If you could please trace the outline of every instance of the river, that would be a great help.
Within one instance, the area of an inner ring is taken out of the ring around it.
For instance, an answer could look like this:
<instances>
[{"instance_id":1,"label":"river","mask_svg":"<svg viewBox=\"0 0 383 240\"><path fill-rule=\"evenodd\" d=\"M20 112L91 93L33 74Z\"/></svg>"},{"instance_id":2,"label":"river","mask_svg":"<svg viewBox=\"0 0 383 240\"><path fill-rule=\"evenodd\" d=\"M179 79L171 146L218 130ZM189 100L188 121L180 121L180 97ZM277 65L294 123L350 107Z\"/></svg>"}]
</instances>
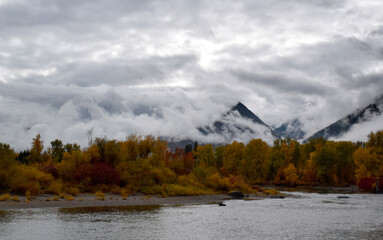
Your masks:
<instances>
[{"instance_id":1,"label":"river","mask_svg":"<svg viewBox=\"0 0 383 240\"><path fill-rule=\"evenodd\" d=\"M337 198L340 194L327 194L295 192L300 198L251 200L225 200L226 207L221 207L216 204L167 206L111 207L81 208L57 208L23 209L0 211L0 240L34 239L38 240L51 239L183 239L383 239L383 195L363 194L347 194L348 198Z\"/></svg>"}]
</instances>

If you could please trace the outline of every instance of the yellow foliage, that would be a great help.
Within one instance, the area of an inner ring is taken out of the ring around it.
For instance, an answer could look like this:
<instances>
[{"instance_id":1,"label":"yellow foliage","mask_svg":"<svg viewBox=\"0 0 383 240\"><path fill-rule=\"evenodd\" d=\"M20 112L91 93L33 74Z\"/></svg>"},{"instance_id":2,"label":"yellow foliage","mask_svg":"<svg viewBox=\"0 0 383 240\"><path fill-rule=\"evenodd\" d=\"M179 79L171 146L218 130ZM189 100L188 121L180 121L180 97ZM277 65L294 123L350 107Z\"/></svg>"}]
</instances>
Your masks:
<instances>
[{"instance_id":1,"label":"yellow foliage","mask_svg":"<svg viewBox=\"0 0 383 240\"><path fill-rule=\"evenodd\" d=\"M193 186L184 186L176 184L166 184L162 186L162 196L166 197L167 196L186 196L199 195L214 194L214 192L208 189L204 189Z\"/></svg>"},{"instance_id":2,"label":"yellow foliage","mask_svg":"<svg viewBox=\"0 0 383 240\"><path fill-rule=\"evenodd\" d=\"M129 195L129 193L124 189L122 189L120 193L122 197L123 200L126 200Z\"/></svg>"},{"instance_id":3,"label":"yellow foliage","mask_svg":"<svg viewBox=\"0 0 383 240\"><path fill-rule=\"evenodd\" d=\"M254 183L261 183L265 181L268 175L271 161L270 148L267 143L259 139L253 139L246 145L243 152L242 167L242 172L245 177L250 181Z\"/></svg>"},{"instance_id":4,"label":"yellow foliage","mask_svg":"<svg viewBox=\"0 0 383 240\"><path fill-rule=\"evenodd\" d=\"M292 186L296 184L298 179L297 170L294 165L295 164L291 163L284 169L284 175L286 180L286 184Z\"/></svg>"},{"instance_id":5,"label":"yellow foliage","mask_svg":"<svg viewBox=\"0 0 383 240\"><path fill-rule=\"evenodd\" d=\"M230 175L229 179L230 181L232 191L233 190L239 190L243 192L248 193L254 192L254 193L258 192L258 189L251 189L251 187L247 184L242 176L243 175Z\"/></svg>"},{"instance_id":6,"label":"yellow foliage","mask_svg":"<svg viewBox=\"0 0 383 240\"><path fill-rule=\"evenodd\" d=\"M6 201L10 199L11 198L9 194L7 193L0 196L0 201Z\"/></svg>"},{"instance_id":7,"label":"yellow foliage","mask_svg":"<svg viewBox=\"0 0 383 240\"><path fill-rule=\"evenodd\" d=\"M203 186L197 179L193 173L192 173L188 175L182 175L178 177L177 182L178 183L184 186L194 186L199 188L203 188Z\"/></svg>"},{"instance_id":8,"label":"yellow foliage","mask_svg":"<svg viewBox=\"0 0 383 240\"><path fill-rule=\"evenodd\" d=\"M33 194L39 194L41 190L46 188L50 185L53 180L52 175L43 172L32 166L18 165L14 168L12 176L9 180L10 186L13 191L21 192L25 192L29 190Z\"/></svg>"},{"instance_id":9,"label":"yellow foliage","mask_svg":"<svg viewBox=\"0 0 383 240\"><path fill-rule=\"evenodd\" d=\"M264 189L262 190L264 194L269 195L279 195L280 193L278 190L274 189Z\"/></svg>"},{"instance_id":10,"label":"yellow foliage","mask_svg":"<svg viewBox=\"0 0 383 240\"><path fill-rule=\"evenodd\" d=\"M71 201L75 199L72 195L64 195L64 199L69 200L67 201Z\"/></svg>"},{"instance_id":11,"label":"yellow foliage","mask_svg":"<svg viewBox=\"0 0 383 240\"><path fill-rule=\"evenodd\" d=\"M72 151L71 153L65 152L64 151L62 162L58 164L59 171L60 177L61 175L64 179L71 180L72 180L72 175L73 173L80 165L89 163L91 159L90 155L86 152L78 151Z\"/></svg>"},{"instance_id":12,"label":"yellow foliage","mask_svg":"<svg viewBox=\"0 0 383 240\"><path fill-rule=\"evenodd\" d=\"M177 177L175 173L171 170L168 168L154 168L156 169L152 169L151 172L152 177L157 184L170 183L174 182L175 181Z\"/></svg>"},{"instance_id":13,"label":"yellow foliage","mask_svg":"<svg viewBox=\"0 0 383 240\"><path fill-rule=\"evenodd\" d=\"M105 200L105 194L103 192L99 191L98 191L94 194L97 200Z\"/></svg>"},{"instance_id":14,"label":"yellow foliage","mask_svg":"<svg viewBox=\"0 0 383 240\"><path fill-rule=\"evenodd\" d=\"M68 194L71 194L72 196L76 196L80 194L80 192L78 188L76 187L68 187L66 188L65 188L64 192Z\"/></svg>"},{"instance_id":15,"label":"yellow foliage","mask_svg":"<svg viewBox=\"0 0 383 240\"><path fill-rule=\"evenodd\" d=\"M60 194L62 192L63 188L63 183L61 181L57 180L53 181L52 182L46 190L45 192L47 193L54 194Z\"/></svg>"},{"instance_id":16,"label":"yellow foliage","mask_svg":"<svg viewBox=\"0 0 383 240\"><path fill-rule=\"evenodd\" d=\"M31 193L28 189L28 191L26 191L25 196L26 200L28 200L28 201L32 199Z\"/></svg>"},{"instance_id":17,"label":"yellow foliage","mask_svg":"<svg viewBox=\"0 0 383 240\"><path fill-rule=\"evenodd\" d=\"M215 190L222 191L228 191L230 188L231 187L229 179L227 178L222 177L219 173L215 173L211 175L206 177L206 186Z\"/></svg>"},{"instance_id":18,"label":"yellow foliage","mask_svg":"<svg viewBox=\"0 0 383 240\"><path fill-rule=\"evenodd\" d=\"M54 201L59 201L60 199L61 198L57 195L56 194L53 198Z\"/></svg>"}]
</instances>

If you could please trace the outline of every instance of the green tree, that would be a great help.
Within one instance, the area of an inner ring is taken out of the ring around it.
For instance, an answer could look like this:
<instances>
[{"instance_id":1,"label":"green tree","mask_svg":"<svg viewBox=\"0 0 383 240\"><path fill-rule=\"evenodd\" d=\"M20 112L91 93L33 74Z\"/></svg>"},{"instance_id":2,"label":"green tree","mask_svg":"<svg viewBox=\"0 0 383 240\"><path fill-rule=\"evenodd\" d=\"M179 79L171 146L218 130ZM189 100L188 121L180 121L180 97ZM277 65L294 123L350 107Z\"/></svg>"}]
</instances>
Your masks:
<instances>
[{"instance_id":1,"label":"green tree","mask_svg":"<svg viewBox=\"0 0 383 240\"><path fill-rule=\"evenodd\" d=\"M52 158L56 160L57 162L61 162L63 155L63 154L65 151L64 146L61 140L57 139L53 141L51 141L52 154Z\"/></svg>"}]
</instances>

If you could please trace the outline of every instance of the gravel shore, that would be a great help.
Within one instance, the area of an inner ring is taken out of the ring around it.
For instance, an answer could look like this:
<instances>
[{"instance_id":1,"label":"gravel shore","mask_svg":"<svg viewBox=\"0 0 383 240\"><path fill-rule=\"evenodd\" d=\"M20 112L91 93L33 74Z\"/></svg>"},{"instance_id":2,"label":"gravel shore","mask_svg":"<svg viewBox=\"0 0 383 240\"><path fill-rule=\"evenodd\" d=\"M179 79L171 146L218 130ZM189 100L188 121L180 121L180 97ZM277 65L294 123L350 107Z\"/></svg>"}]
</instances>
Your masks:
<instances>
[{"instance_id":1,"label":"gravel shore","mask_svg":"<svg viewBox=\"0 0 383 240\"><path fill-rule=\"evenodd\" d=\"M0 201L0 209L11 209L34 208L47 208L51 207L56 208L79 207L113 206L129 206L152 205L168 205L191 204L203 204L223 202L229 199L233 199L232 197L223 194L213 195L183 196L164 197L154 196L147 196L139 194L137 195L131 195L124 200L120 195L114 194L105 194L105 200L98 200L93 194L83 194L76 196L74 200L59 199L59 201L53 201L53 195L43 194L36 197L27 203L25 201L25 197L19 195L19 202L9 200L5 201ZM263 196L249 195L251 196L244 198L250 200L255 200L264 198L268 196Z\"/></svg>"}]
</instances>

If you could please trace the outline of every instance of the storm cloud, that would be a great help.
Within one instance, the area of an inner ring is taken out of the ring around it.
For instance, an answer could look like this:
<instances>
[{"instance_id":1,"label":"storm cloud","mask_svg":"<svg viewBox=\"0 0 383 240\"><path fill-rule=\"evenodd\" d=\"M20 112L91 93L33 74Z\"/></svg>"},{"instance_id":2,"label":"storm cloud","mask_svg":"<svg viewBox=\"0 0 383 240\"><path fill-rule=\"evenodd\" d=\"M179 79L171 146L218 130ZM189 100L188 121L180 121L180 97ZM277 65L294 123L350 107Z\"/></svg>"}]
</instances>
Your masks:
<instances>
[{"instance_id":1,"label":"storm cloud","mask_svg":"<svg viewBox=\"0 0 383 240\"><path fill-rule=\"evenodd\" d=\"M376 95L383 94L383 18L381 1L334 0L240 1L118 1L84 1L0 0L0 142L8 143L17 150L29 148L33 137L40 133L47 147L50 141L59 138L66 142L79 142L83 148L87 146L89 129L93 129L93 136L122 139L131 134L168 136L179 139L186 137L204 140L196 128L212 123L239 101L243 103L270 126L277 126L286 121L296 118L300 119L309 135L372 101Z\"/></svg>"}]
</instances>

